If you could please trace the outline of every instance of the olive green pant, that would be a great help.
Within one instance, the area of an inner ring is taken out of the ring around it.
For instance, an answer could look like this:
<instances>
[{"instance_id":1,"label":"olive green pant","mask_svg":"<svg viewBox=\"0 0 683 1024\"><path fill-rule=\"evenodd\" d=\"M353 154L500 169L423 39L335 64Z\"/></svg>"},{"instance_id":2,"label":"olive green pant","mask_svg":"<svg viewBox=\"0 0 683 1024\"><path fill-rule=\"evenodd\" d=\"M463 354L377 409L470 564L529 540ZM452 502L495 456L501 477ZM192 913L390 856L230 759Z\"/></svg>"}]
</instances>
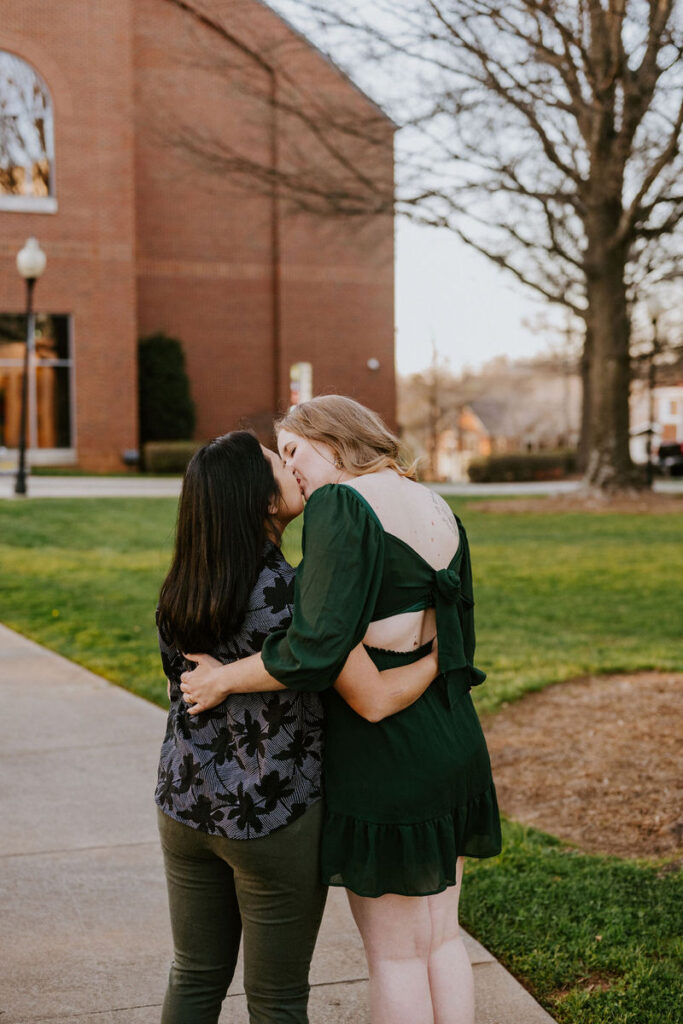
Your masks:
<instances>
[{"instance_id":1,"label":"olive green pant","mask_svg":"<svg viewBox=\"0 0 683 1024\"><path fill-rule=\"evenodd\" d=\"M174 953L162 1014L162 1024L216 1024L235 969L241 935L244 942L244 984L251 1024L308 1024L309 967L328 891L320 882L319 845L323 803L319 800L294 822L262 838L238 840L211 835L178 822L159 811L158 818L168 889Z\"/></svg>"}]
</instances>

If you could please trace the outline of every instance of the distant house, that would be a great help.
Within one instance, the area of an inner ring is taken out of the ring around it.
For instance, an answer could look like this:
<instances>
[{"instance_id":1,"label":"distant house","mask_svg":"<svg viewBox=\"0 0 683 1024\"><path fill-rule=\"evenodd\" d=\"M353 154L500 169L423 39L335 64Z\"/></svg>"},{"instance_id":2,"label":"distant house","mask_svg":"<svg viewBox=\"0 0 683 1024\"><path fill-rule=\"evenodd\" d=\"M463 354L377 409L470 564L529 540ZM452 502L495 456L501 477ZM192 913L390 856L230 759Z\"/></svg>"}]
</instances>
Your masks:
<instances>
[{"instance_id":1,"label":"distant house","mask_svg":"<svg viewBox=\"0 0 683 1024\"><path fill-rule=\"evenodd\" d=\"M646 381L636 380L632 388L630 404L631 420L631 457L634 462L642 464L647 461L647 444L649 431L652 431L651 449L654 454L660 444L676 442L683 444L683 382L654 387L652 394L652 419L650 423L650 393Z\"/></svg>"},{"instance_id":2,"label":"distant house","mask_svg":"<svg viewBox=\"0 0 683 1024\"><path fill-rule=\"evenodd\" d=\"M467 469L472 459L488 455L492 452L492 435L471 406L465 405L457 412L455 425L440 432L436 439L435 462L437 480L467 480Z\"/></svg>"},{"instance_id":3,"label":"distant house","mask_svg":"<svg viewBox=\"0 0 683 1024\"><path fill-rule=\"evenodd\" d=\"M293 212L268 184L255 189L216 173L183 140L192 132L231 153L251 155L275 175L298 159L322 167L327 139L316 142L301 135L298 112L256 103L256 94L275 96L299 75L312 105L326 101L344 111L351 125L363 117L377 127L374 178L390 193L393 180L393 124L333 65L262 2L205 0L198 7L204 20L165 0L58 0L2 0L0 32L0 446L17 446L23 351L25 292L14 261L29 236L37 236L49 263L36 289L38 346L29 371L29 436L31 460L105 469L120 468L122 452L138 447L137 338L160 330L183 341L193 395L198 407L197 438L208 438L245 423L266 436L274 411L286 408L292 395L336 391L356 396L395 424L393 232L392 215L378 215L365 223L323 219L307 211ZM350 166L364 167L351 131L345 134ZM258 54L283 52L284 73Z\"/></svg>"},{"instance_id":4,"label":"distant house","mask_svg":"<svg viewBox=\"0 0 683 1024\"><path fill-rule=\"evenodd\" d=\"M436 447L437 475L442 479L467 480L467 468L473 459L493 454L523 451L534 451L573 447L578 443L580 407L580 382L577 376L540 373L523 365L511 367L505 375L493 381L482 378L481 386L488 394L462 406L453 413L451 424L438 435Z\"/></svg>"}]
</instances>

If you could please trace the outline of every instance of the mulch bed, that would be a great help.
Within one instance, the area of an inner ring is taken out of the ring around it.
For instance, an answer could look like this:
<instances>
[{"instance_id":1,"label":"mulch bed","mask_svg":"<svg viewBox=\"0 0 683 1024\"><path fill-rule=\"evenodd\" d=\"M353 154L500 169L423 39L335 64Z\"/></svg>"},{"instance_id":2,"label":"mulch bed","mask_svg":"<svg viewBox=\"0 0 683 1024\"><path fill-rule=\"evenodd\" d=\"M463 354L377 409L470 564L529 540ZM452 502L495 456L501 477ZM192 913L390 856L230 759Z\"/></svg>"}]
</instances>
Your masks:
<instances>
[{"instance_id":1,"label":"mulch bed","mask_svg":"<svg viewBox=\"0 0 683 1024\"><path fill-rule=\"evenodd\" d=\"M539 693L531 693L483 721L501 808L506 815L578 845L584 851L628 857L674 857L683 855L683 773L681 769L681 738L683 734L683 673L645 673L608 676L592 676L552 686Z\"/></svg>"}]
</instances>

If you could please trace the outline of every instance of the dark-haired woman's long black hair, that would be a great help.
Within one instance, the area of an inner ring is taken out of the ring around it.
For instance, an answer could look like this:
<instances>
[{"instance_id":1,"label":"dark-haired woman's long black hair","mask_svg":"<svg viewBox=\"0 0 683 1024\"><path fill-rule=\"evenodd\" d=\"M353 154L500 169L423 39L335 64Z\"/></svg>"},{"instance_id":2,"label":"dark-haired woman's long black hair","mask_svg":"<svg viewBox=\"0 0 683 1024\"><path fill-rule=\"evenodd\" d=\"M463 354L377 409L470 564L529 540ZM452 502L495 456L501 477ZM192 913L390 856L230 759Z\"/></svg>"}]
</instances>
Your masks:
<instances>
[{"instance_id":1,"label":"dark-haired woman's long black hair","mask_svg":"<svg viewBox=\"0 0 683 1024\"><path fill-rule=\"evenodd\" d=\"M180 651L188 653L209 652L239 629L247 607L248 600L262 566L264 549L273 526L269 508L280 493L270 464L256 438L248 431L235 431L210 441L195 454L187 467L179 503L175 549L172 564L161 589L157 618L162 635Z\"/></svg>"}]
</instances>

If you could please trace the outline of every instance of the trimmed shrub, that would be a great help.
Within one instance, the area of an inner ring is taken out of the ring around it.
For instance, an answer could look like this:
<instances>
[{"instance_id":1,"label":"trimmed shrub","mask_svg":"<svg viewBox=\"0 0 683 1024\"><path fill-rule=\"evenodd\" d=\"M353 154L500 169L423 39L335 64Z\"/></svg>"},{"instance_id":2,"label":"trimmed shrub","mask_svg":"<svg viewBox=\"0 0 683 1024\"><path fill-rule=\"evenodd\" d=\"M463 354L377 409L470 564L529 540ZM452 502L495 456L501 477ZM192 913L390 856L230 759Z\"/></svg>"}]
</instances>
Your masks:
<instances>
[{"instance_id":1,"label":"trimmed shrub","mask_svg":"<svg viewBox=\"0 0 683 1024\"><path fill-rule=\"evenodd\" d=\"M156 333L140 339L138 346L140 446L152 441L163 441L188 440L192 438L196 421L195 406L190 394L190 383L186 371L185 358L181 342L162 333Z\"/></svg>"},{"instance_id":2,"label":"trimmed shrub","mask_svg":"<svg viewBox=\"0 0 683 1024\"><path fill-rule=\"evenodd\" d=\"M202 446L203 442L187 441L163 441L161 442L148 442L143 447L143 467L145 471L153 473L162 473L183 474L190 460L196 451Z\"/></svg>"},{"instance_id":3,"label":"trimmed shrub","mask_svg":"<svg viewBox=\"0 0 683 1024\"><path fill-rule=\"evenodd\" d=\"M471 482L518 482L562 479L577 472L577 454L574 449L550 452L524 452L495 455L473 460L468 467L468 474Z\"/></svg>"}]
</instances>

